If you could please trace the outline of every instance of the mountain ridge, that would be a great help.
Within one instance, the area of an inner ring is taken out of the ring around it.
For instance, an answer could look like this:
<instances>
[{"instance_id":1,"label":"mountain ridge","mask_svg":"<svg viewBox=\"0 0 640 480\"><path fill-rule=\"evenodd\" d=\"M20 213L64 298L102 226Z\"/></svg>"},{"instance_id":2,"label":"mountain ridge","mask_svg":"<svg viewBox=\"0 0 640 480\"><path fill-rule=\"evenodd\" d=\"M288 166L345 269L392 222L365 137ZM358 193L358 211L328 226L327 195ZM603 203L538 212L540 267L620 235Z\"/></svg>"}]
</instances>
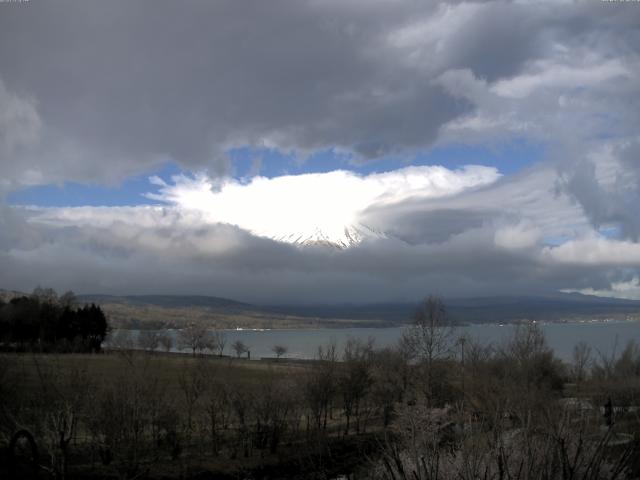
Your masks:
<instances>
[{"instance_id":1,"label":"mountain ridge","mask_svg":"<svg viewBox=\"0 0 640 480\"><path fill-rule=\"evenodd\" d=\"M447 311L453 320L464 323L512 322L526 320L542 320L555 321L579 318L604 318L611 316L635 315L640 319L640 301L605 297L600 297L571 293L522 296L497 296L446 298L444 300ZM145 301L152 305L170 307L202 307L218 312L253 312L260 315L291 316L321 319L375 320L394 324L409 323L420 302L391 302L336 304L303 304L299 305L283 304L277 305L252 304L218 297L167 295L143 295L141 296L102 296L111 303L118 303L144 305ZM99 300L98 296L81 296L77 297L82 300Z\"/></svg>"},{"instance_id":2,"label":"mountain ridge","mask_svg":"<svg viewBox=\"0 0 640 480\"><path fill-rule=\"evenodd\" d=\"M414 301L326 304L254 304L227 298L203 295L127 295L81 294L76 297L80 303L95 303L103 306L107 311L120 312L119 318L128 317L136 323L147 321L151 312L157 317L170 316L174 322L181 317L188 318L195 312L202 318L222 319L251 319L273 328L337 326L391 326L410 323L420 302ZM531 320L555 322L577 320L640 319L640 301L584 295L577 293L554 293L556 294L518 296L514 295L444 298L447 311L452 320L458 323L507 323ZM0 296L5 302L14 297L28 294L16 291L0 289Z\"/></svg>"}]
</instances>

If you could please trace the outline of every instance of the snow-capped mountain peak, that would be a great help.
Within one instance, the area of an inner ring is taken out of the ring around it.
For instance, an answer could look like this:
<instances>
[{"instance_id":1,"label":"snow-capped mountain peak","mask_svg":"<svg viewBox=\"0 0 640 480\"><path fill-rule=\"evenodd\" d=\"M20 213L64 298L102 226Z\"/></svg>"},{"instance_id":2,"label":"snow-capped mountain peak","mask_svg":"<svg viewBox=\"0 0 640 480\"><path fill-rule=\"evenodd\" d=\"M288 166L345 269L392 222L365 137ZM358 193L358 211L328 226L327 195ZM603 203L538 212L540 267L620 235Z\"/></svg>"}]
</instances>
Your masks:
<instances>
[{"instance_id":1,"label":"snow-capped mountain peak","mask_svg":"<svg viewBox=\"0 0 640 480\"><path fill-rule=\"evenodd\" d=\"M272 237L274 240L301 246L324 246L342 249L350 248L359 244L367 239L372 239L389 238L386 234L361 223L346 225L341 229L323 229L317 226L314 230L301 231L279 236Z\"/></svg>"},{"instance_id":2,"label":"snow-capped mountain peak","mask_svg":"<svg viewBox=\"0 0 640 480\"><path fill-rule=\"evenodd\" d=\"M404 201L410 198L433 199L455 195L467 189L487 185L497 180L501 175L495 168L470 165L453 171L440 166L409 166L393 171L361 175L351 171L339 170L323 173L308 173L270 178L257 176L246 182L228 178L216 182L203 175L192 177L173 177L173 186L154 176L151 181L160 188L157 193L149 193L147 197L173 206L183 212L198 213L206 222L235 225L255 235L298 245L323 245L344 249L357 245L370 238L386 238L386 235L361 223L363 213L375 205L383 206Z\"/></svg>"}]
</instances>

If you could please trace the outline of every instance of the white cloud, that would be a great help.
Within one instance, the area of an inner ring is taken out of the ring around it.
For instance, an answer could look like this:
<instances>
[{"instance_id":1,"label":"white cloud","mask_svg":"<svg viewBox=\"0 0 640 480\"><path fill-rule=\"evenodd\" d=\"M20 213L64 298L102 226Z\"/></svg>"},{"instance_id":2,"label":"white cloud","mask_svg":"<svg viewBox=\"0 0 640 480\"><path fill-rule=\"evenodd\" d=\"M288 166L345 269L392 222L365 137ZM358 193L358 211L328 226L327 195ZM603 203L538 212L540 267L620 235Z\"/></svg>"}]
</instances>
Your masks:
<instances>
[{"instance_id":1,"label":"white cloud","mask_svg":"<svg viewBox=\"0 0 640 480\"><path fill-rule=\"evenodd\" d=\"M612 283L610 288L604 289L585 288L577 290L568 289L563 291L569 293L574 293L572 292L581 293L587 295L593 295L603 297L610 297L623 299L636 300L640 299L640 277L634 276L631 280L627 281L615 282Z\"/></svg>"},{"instance_id":2,"label":"white cloud","mask_svg":"<svg viewBox=\"0 0 640 480\"><path fill-rule=\"evenodd\" d=\"M517 249L530 248L534 247L538 244L541 237L541 230L528 222L521 222L514 225L510 225L497 229L495 233L495 244L506 249Z\"/></svg>"},{"instance_id":3,"label":"white cloud","mask_svg":"<svg viewBox=\"0 0 640 480\"><path fill-rule=\"evenodd\" d=\"M485 186L496 181L501 176L493 167L469 166L454 171L438 166L412 166L393 171L362 176L349 171L339 170L333 172L283 176L273 178L255 177L246 184L232 179L216 181L203 176L190 177L178 176L173 178L174 183L170 185L153 178L152 182L160 186L160 192L149 197L175 206L184 212L199 212L209 223L225 223L238 226L257 235L275 239L313 238L322 234L327 240L337 242L344 240L345 230L360 223L362 211L373 205L388 205L414 197L424 200L451 196L471 188Z\"/></svg>"},{"instance_id":4,"label":"white cloud","mask_svg":"<svg viewBox=\"0 0 640 480\"><path fill-rule=\"evenodd\" d=\"M570 240L556 247L546 247L544 253L551 263L560 264L589 265L605 267L617 267L640 268L640 243L611 239L593 234L584 238Z\"/></svg>"},{"instance_id":5,"label":"white cloud","mask_svg":"<svg viewBox=\"0 0 640 480\"><path fill-rule=\"evenodd\" d=\"M498 81L492 87L492 91L501 96L512 98L523 98L542 89L562 89L571 91L587 87L594 87L607 82L614 82L621 79L630 80L633 74L627 66L619 59L608 60L596 57L590 65L569 65L548 60L541 60L534 62L530 67L530 72L519 75L512 78Z\"/></svg>"},{"instance_id":6,"label":"white cloud","mask_svg":"<svg viewBox=\"0 0 640 480\"><path fill-rule=\"evenodd\" d=\"M8 90L0 76L0 162L5 158L14 158L19 156L23 150L36 145L40 139L42 124L37 108L36 102L34 98L20 96ZM30 185L42 183L42 173L32 169L23 169L21 165L15 164L3 166L2 179L0 179L0 199L4 191L8 191L13 186L14 182L24 185Z\"/></svg>"},{"instance_id":7,"label":"white cloud","mask_svg":"<svg viewBox=\"0 0 640 480\"><path fill-rule=\"evenodd\" d=\"M32 98L24 98L8 91L0 77L0 147L4 150L3 154L8 155L15 154L18 148L37 142L41 127L41 121L36 108L36 101Z\"/></svg>"}]
</instances>

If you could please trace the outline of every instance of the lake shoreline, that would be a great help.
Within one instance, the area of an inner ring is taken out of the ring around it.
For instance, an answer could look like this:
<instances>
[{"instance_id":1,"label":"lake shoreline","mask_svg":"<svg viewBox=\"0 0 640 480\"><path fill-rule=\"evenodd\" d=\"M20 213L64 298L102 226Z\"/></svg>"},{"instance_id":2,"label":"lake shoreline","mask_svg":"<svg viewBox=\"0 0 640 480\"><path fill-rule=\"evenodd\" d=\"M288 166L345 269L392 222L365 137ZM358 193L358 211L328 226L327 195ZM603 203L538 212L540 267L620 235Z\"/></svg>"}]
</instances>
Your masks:
<instances>
[{"instance_id":1,"label":"lake shoreline","mask_svg":"<svg viewBox=\"0 0 640 480\"><path fill-rule=\"evenodd\" d=\"M472 323L456 324L452 326L458 328L483 325L490 326L511 326L532 323L540 325L573 324L601 324L624 323L640 323L640 318L634 318L632 319L602 319L580 320L543 321L535 320L523 320L507 322L492 322ZM305 331L312 330L339 329L360 328L364 329L368 328L373 329L396 328L408 327L413 324L410 322L399 324L387 324L378 326L350 325L339 327L330 326L301 328L294 327L282 328L245 328L241 327L233 328L211 329L224 332L250 331L254 332L275 331L296 331L301 330ZM178 331L182 329L166 329Z\"/></svg>"},{"instance_id":2,"label":"lake shoreline","mask_svg":"<svg viewBox=\"0 0 640 480\"><path fill-rule=\"evenodd\" d=\"M315 357L319 347L335 343L340 352L348 338L353 338L367 341L372 338L377 349L396 346L408 324L400 326L390 327L322 328L310 329L266 329L252 330L220 329L215 331L223 333L226 339L227 350L222 353L229 352L233 343L239 341L249 349L251 359L270 358L276 357L273 351L275 346L284 346L287 350L286 357L300 359L311 359ZM619 350L630 338L640 342L640 322L636 320L610 320L596 321L535 322L541 327L551 347L561 359L569 359L576 344L581 341L590 345L595 352L606 355ZM502 324L477 324L457 327L457 336L464 335L481 344L491 344L498 345L510 338L516 330L518 323ZM172 350L179 351L179 329L166 329L174 340ZM131 341L133 346L140 330L128 330L131 334Z\"/></svg>"}]
</instances>

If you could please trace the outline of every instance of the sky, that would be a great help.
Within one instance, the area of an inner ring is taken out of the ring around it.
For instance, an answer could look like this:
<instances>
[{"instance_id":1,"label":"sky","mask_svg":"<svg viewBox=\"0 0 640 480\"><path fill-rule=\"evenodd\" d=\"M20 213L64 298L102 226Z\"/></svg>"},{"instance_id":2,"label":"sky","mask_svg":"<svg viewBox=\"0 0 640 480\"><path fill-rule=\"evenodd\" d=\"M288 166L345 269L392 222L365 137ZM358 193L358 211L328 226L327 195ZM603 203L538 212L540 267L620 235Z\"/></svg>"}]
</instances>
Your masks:
<instances>
[{"instance_id":1,"label":"sky","mask_svg":"<svg viewBox=\"0 0 640 480\"><path fill-rule=\"evenodd\" d=\"M133 1L46 1L0 2L0 288L28 291L39 285L80 293L212 295L259 303L321 303L413 301L431 293L447 296L540 295L564 291L640 299L640 43L640 2L482 1L418 2L413 0Z\"/></svg>"}]
</instances>

